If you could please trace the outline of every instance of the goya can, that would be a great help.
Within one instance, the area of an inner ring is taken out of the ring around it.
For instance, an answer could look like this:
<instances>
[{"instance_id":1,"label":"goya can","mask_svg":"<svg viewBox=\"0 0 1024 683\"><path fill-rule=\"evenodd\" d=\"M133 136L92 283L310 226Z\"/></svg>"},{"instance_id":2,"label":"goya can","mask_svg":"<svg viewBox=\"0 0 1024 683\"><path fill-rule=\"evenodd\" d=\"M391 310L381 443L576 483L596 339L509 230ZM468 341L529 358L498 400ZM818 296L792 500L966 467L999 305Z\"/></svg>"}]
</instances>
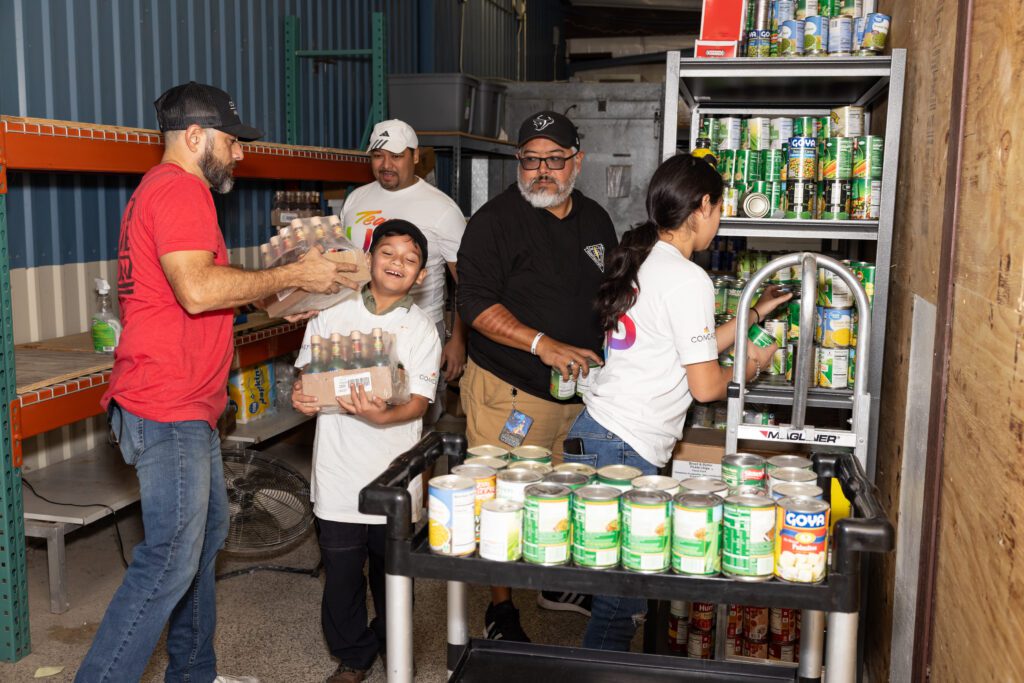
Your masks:
<instances>
[{"instance_id":1,"label":"goya can","mask_svg":"<svg viewBox=\"0 0 1024 683\"><path fill-rule=\"evenodd\" d=\"M519 446L511 451L511 457L514 462L525 461L548 464L551 464L552 455L551 450L540 446L526 445L528 446Z\"/></svg>"},{"instance_id":2,"label":"goya can","mask_svg":"<svg viewBox=\"0 0 1024 683\"><path fill-rule=\"evenodd\" d=\"M496 471L488 466L462 464L452 468L450 473L455 475L473 480L475 484L474 515L475 529L475 540L480 541L480 515L482 506L485 501L495 498L496 492Z\"/></svg>"},{"instance_id":3,"label":"goya can","mask_svg":"<svg viewBox=\"0 0 1024 683\"><path fill-rule=\"evenodd\" d=\"M818 270L818 282L817 305L827 308L847 309L853 307L854 301L852 292L844 279L833 271L822 268Z\"/></svg>"},{"instance_id":4,"label":"goya can","mask_svg":"<svg viewBox=\"0 0 1024 683\"><path fill-rule=\"evenodd\" d=\"M795 467L782 467L774 470L768 474L768 492L773 495L775 486L780 484L795 483L816 485L817 479L817 474L811 470L803 469Z\"/></svg>"},{"instance_id":5,"label":"goya can","mask_svg":"<svg viewBox=\"0 0 1024 683\"><path fill-rule=\"evenodd\" d=\"M722 479L729 487L744 486L752 486L764 489L765 481L765 460L762 456L751 454L737 453L722 456Z\"/></svg>"},{"instance_id":6,"label":"goya can","mask_svg":"<svg viewBox=\"0 0 1024 683\"><path fill-rule=\"evenodd\" d=\"M829 118L829 137L845 137L856 138L864 135L864 107L854 105L832 108Z\"/></svg>"},{"instance_id":7,"label":"goya can","mask_svg":"<svg viewBox=\"0 0 1024 683\"><path fill-rule=\"evenodd\" d=\"M631 571L645 573L659 573L668 570L670 563L671 519L670 514L671 496L666 492L650 489L632 489L621 496L622 532L621 557L623 567Z\"/></svg>"},{"instance_id":8,"label":"goya can","mask_svg":"<svg viewBox=\"0 0 1024 683\"><path fill-rule=\"evenodd\" d=\"M512 462L507 466L506 471L524 470L540 474L542 477L547 474L553 471L552 465L546 463L522 460Z\"/></svg>"},{"instance_id":9,"label":"goya can","mask_svg":"<svg viewBox=\"0 0 1024 683\"><path fill-rule=\"evenodd\" d=\"M745 149L736 151L736 167L733 174L733 183L747 183L761 179L761 170L760 166L761 156L760 151L755 149Z\"/></svg>"},{"instance_id":10,"label":"goya can","mask_svg":"<svg viewBox=\"0 0 1024 683\"><path fill-rule=\"evenodd\" d=\"M751 58L766 58L770 57L771 45L771 33L770 29L756 29L748 32L747 52L747 56Z\"/></svg>"},{"instance_id":11,"label":"goya can","mask_svg":"<svg viewBox=\"0 0 1024 683\"><path fill-rule=\"evenodd\" d=\"M818 56L827 54L828 42L829 17L817 16L810 16L805 19L804 36L804 54Z\"/></svg>"},{"instance_id":12,"label":"goya can","mask_svg":"<svg viewBox=\"0 0 1024 683\"><path fill-rule=\"evenodd\" d=\"M842 16L833 16L829 22L828 49L829 55L836 56L848 56L852 53L853 35L853 18Z\"/></svg>"},{"instance_id":13,"label":"goya can","mask_svg":"<svg viewBox=\"0 0 1024 683\"><path fill-rule=\"evenodd\" d=\"M619 565L620 531L619 498L623 493L617 488L600 485L592 485L579 488L573 494L573 526L572 557L575 565L592 568L613 568Z\"/></svg>"},{"instance_id":14,"label":"goya can","mask_svg":"<svg viewBox=\"0 0 1024 683\"><path fill-rule=\"evenodd\" d=\"M855 139L852 174L852 178L864 178L874 180L881 180L883 167L884 153L884 136L860 136Z\"/></svg>"},{"instance_id":15,"label":"goya can","mask_svg":"<svg viewBox=\"0 0 1024 683\"><path fill-rule=\"evenodd\" d=\"M558 368L552 367L550 375L549 394L554 398L558 400L567 400L575 396L576 392L576 380L570 376L567 380L563 377L562 373Z\"/></svg>"},{"instance_id":16,"label":"goya can","mask_svg":"<svg viewBox=\"0 0 1024 683\"><path fill-rule=\"evenodd\" d=\"M539 472L531 471L527 469L509 469L498 472L496 479L496 498L521 502L525 501L525 491L527 487L542 481L544 475Z\"/></svg>"},{"instance_id":17,"label":"goya can","mask_svg":"<svg viewBox=\"0 0 1024 683\"><path fill-rule=\"evenodd\" d=\"M463 464L489 467L497 472L507 467L509 463L506 459L492 456L474 456L465 460Z\"/></svg>"},{"instance_id":18,"label":"goya can","mask_svg":"<svg viewBox=\"0 0 1024 683\"><path fill-rule=\"evenodd\" d=\"M752 151L757 151L769 149L771 145L771 119L768 117L751 117L746 121L749 139L749 149Z\"/></svg>"},{"instance_id":19,"label":"goya can","mask_svg":"<svg viewBox=\"0 0 1024 683\"><path fill-rule=\"evenodd\" d=\"M793 136L793 119L789 117L775 117L770 120L771 130L770 149L781 152L784 144L788 144L788 140ZM786 178L782 177L777 180L783 180ZM772 180L773 178L766 178L766 180Z\"/></svg>"},{"instance_id":20,"label":"goya can","mask_svg":"<svg viewBox=\"0 0 1024 683\"><path fill-rule=\"evenodd\" d=\"M831 137L823 141L819 155L819 177L823 180L849 180L852 174L854 151L854 138L844 137Z\"/></svg>"},{"instance_id":21,"label":"goya can","mask_svg":"<svg viewBox=\"0 0 1024 683\"><path fill-rule=\"evenodd\" d=\"M507 459L509 454L508 449L500 446L492 445L479 445L467 449L467 457L473 457L480 456L493 457Z\"/></svg>"},{"instance_id":22,"label":"goya can","mask_svg":"<svg viewBox=\"0 0 1024 683\"><path fill-rule=\"evenodd\" d=\"M432 552L443 555L456 556L464 556L472 554L476 547L476 539L474 513L474 503L476 492L476 483L471 479L450 474L431 478L428 483L428 542Z\"/></svg>"},{"instance_id":23,"label":"goya can","mask_svg":"<svg viewBox=\"0 0 1024 683\"><path fill-rule=\"evenodd\" d=\"M873 13L866 16L863 34L859 46L860 50L868 50L874 53L881 53L885 47L891 22L890 16L879 13Z\"/></svg>"},{"instance_id":24,"label":"goya can","mask_svg":"<svg viewBox=\"0 0 1024 683\"><path fill-rule=\"evenodd\" d=\"M881 181L868 179L854 178L851 182L851 218L855 220L878 220L880 215Z\"/></svg>"},{"instance_id":25,"label":"goya can","mask_svg":"<svg viewBox=\"0 0 1024 683\"><path fill-rule=\"evenodd\" d=\"M846 389L848 384L849 350L837 348L818 348L818 376L817 385L824 388L839 389Z\"/></svg>"},{"instance_id":26,"label":"goya can","mask_svg":"<svg viewBox=\"0 0 1024 683\"><path fill-rule=\"evenodd\" d=\"M828 503L809 498L784 498L778 502L776 526L778 530L775 542L775 575L784 581L804 583L818 583L825 579L830 509Z\"/></svg>"},{"instance_id":27,"label":"goya can","mask_svg":"<svg viewBox=\"0 0 1024 683\"><path fill-rule=\"evenodd\" d=\"M523 550L522 537L523 515L523 506L521 502L503 499L492 499L485 502L481 508L480 527L479 554L482 558L495 561L514 562L521 559Z\"/></svg>"},{"instance_id":28,"label":"goya can","mask_svg":"<svg viewBox=\"0 0 1024 683\"><path fill-rule=\"evenodd\" d=\"M789 180L787 184L787 197L785 213L785 217L789 219L814 219L817 198L816 194L818 184L812 180L808 181L797 181Z\"/></svg>"},{"instance_id":29,"label":"goya can","mask_svg":"<svg viewBox=\"0 0 1024 683\"><path fill-rule=\"evenodd\" d=\"M694 477L680 481L680 493L685 492L699 494L713 494L724 500L728 495L729 486L721 479L710 477Z\"/></svg>"},{"instance_id":30,"label":"goya can","mask_svg":"<svg viewBox=\"0 0 1024 683\"><path fill-rule=\"evenodd\" d=\"M723 500L714 494L678 493L673 500L672 535L671 553L673 570L677 573L710 576L719 574L721 570L721 533Z\"/></svg>"},{"instance_id":31,"label":"goya can","mask_svg":"<svg viewBox=\"0 0 1024 683\"><path fill-rule=\"evenodd\" d=\"M770 476L773 471L780 468L795 468L809 470L813 470L813 462L809 459L805 457L797 455L779 455L766 459L766 473Z\"/></svg>"},{"instance_id":32,"label":"goya can","mask_svg":"<svg viewBox=\"0 0 1024 683\"><path fill-rule=\"evenodd\" d=\"M788 160L787 181L816 181L817 169L817 140L813 137L794 137L789 140L788 146L789 156Z\"/></svg>"},{"instance_id":33,"label":"goya can","mask_svg":"<svg viewBox=\"0 0 1024 683\"><path fill-rule=\"evenodd\" d=\"M848 220L850 216L850 200L851 180L826 180L819 183L818 204L817 213L822 220ZM842 140L845 138L835 138L829 140Z\"/></svg>"},{"instance_id":34,"label":"goya can","mask_svg":"<svg viewBox=\"0 0 1024 683\"><path fill-rule=\"evenodd\" d=\"M771 495L777 501L789 497L805 497L819 500L823 500L823 492L821 488L815 484L797 483L780 483L773 488Z\"/></svg>"},{"instance_id":35,"label":"goya can","mask_svg":"<svg viewBox=\"0 0 1024 683\"><path fill-rule=\"evenodd\" d=\"M590 481L590 477L580 473L572 472L554 472L554 471L544 477L545 482L558 484L566 487L573 491L588 485Z\"/></svg>"},{"instance_id":36,"label":"goya can","mask_svg":"<svg viewBox=\"0 0 1024 683\"><path fill-rule=\"evenodd\" d=\"M816 310L816 339L822 348L835 349L847 348L850 346L851 334L852 309L846 308L826 308L819 306Z\"/></svg>"},{"instance_id":37,"label":"goya can","mask_svg":"<svg viewBox=\"0 0 1024 683\"><path fill-rule=\"evenodd\" d=\"M570 519L570 492L568 488L560 485L541 482L527 487L525 491L523 547L525 560L530 563L550 566L566 564L569 559Z\"/></svg>"},{"instance_id":38,"label":"goya can","mask_svg":"<svg viewBox=\"0 0 1024 683\"><path fill-rule=\"evenodd\" d=\"M641 470L635 467L624 465L609 465L598 469L597 474L599 483L609 486L612 486L624 492L632 489L632 481L643 474Z\"/></svg>"},{"instance_id":39,"label":"goya can","mask_svg":"<svg viewBox=\"0 0 1024 683\"><path fill-rule=\"evenodd\" d=\"M726 499L723 514L723 573L739 580L762 581L770 579L774 570L775 502L765 495L733 495Z\"/></svg>"},{"instance_id":40,"label":"goya can","mask_svg":"<svg viewBox=\"0 0 1024 683\"><path fill-rule=\"evenodd\" d=\"M581 474L587 477L588 481L593 481L596 476L596 469L592 466L581 463L573 462L564 462L554 467L553 472L571 472Z\"/></svg>"},{"instance_id":41,"label":"goya can","mask_svg":"<svg viewBox=\"0 0 1024 683\"><path fill-rule=\"evenodd\" d=\"M783 57L799 57L804 55L804 42L805 22L802 20L789 20L781 23L779 30L779 55Z\"/></svg>"}]
</instances>

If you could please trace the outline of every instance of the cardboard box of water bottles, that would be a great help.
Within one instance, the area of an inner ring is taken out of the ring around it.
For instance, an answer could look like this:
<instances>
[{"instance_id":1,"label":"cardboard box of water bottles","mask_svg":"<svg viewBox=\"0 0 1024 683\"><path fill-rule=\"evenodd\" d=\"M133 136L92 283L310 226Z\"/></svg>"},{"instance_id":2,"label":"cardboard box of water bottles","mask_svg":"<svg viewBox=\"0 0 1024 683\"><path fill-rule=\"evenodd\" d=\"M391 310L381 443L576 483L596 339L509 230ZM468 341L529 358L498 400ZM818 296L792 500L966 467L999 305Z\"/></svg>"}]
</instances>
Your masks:
<instances>
[{"instance_id":1,"label":"cardboard box of water bottles","mask_svg":"<svg viewBox=\"0 0 1024 683\"><path fill-rule=\"evenodd\" d=\"M315 338L311 340L311 361L304 369L301 380L303 394L316 397L322 414L341 413L337 398L351 400L352 391L361 385L367 393L393 405L405 404L410 400L407 371L397 359L395 351L395 338L393 334L377 328L368 332L353 331L346 334L336 333L324 339Z\"/></svg>"},{"instance_id":2,"label":"cardboard box of water bottles","mask_svg":"<svg viewBox=\"0 0 1024 683\"><path fill-rule=\"evenodd\" d=\"M336 216L294 219L289 226L283 227L267 243L260 246L261 265L266 269L295 262L311 248L321 248L326 259L341 263L350 264L356 267L355 272L344 274L350 279L361 285L369 281L370 277L363 251L355 246L345 236L339 220ZM309 311L324 310L357 293L347 287L335 294L318 294L295 288L287 288L267 298L260 303L271 317L281 317Z\"/></svg>"}]
</instances>

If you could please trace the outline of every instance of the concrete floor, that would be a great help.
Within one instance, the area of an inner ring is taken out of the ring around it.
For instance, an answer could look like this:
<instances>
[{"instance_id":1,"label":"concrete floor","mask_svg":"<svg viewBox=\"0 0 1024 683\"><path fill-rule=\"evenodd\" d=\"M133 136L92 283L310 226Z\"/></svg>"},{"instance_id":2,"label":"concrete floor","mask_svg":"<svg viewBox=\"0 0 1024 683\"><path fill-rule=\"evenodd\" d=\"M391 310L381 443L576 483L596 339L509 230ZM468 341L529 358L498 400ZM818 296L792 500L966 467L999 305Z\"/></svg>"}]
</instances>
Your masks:
<instances>
[{"instance_id":1,"label":"concrete floor","mask_svg":"<svg viewBox=\"0 0 1024 683\"><path fill-rule=\"evenodd\" d=\"M299 683L322 681L337 665L327 651L320 630L319 610L323 579L276 572L257 572L218 582L218 623L216 645L221 673L258 676L264 683ZM27 553L32 654L15 663L0 663L0 682L30 681L39 667L63 667L63 672L40 681L72 681L78 664L86 652L109 601L122 579L123 569L118 557L113 524L108 521L87 527L68 536L67 567L70 610L58 616L49 612L45 544L30 538ZM442 582L417 580L414 627L417 681L444 681L446 677L445 652L445 590ZM574 613L545 611L537 607L534 592L522 591L515 594L525 630L535 642L577 646L586 623L585 617ZM318 562L318 547L312 534L288 553L257 562L312 569ZM137 504L117 515L127 550L142 537L141 520ZM471 635L479 636L483 629L483 614L490 597L485 588L470 588ZM152 658L143 681L161 681L167 659L162 641ZM218 574L252 565L255 561L221 554ZM300 438L297 444L278 444L270 452L290 455L309 453ZM376 683L386 679L378 664L367 680Z\"/></svg>"}]
</instances>

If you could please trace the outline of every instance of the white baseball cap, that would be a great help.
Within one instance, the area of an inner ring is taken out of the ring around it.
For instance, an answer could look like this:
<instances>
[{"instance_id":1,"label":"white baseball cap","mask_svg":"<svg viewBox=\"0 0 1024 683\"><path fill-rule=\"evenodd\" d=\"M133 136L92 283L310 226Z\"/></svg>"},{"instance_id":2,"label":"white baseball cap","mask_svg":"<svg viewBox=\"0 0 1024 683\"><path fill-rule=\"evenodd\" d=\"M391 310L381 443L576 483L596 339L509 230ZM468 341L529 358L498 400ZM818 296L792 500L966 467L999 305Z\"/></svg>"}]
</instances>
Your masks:
<instances>
[{"instance_id":1,"label":"white baseball cap","mask_svg":"<svg viewBox=\"0 0 1024 683\"><path fill-rule=\"evenodd\" d=\"M400 154L408 148L418 149L418 138L413 128L403 121L395 119L378 122L374 127L370 139L367 153L377 149L384 149L393 153Z\"/></svg>"}]
</instances>

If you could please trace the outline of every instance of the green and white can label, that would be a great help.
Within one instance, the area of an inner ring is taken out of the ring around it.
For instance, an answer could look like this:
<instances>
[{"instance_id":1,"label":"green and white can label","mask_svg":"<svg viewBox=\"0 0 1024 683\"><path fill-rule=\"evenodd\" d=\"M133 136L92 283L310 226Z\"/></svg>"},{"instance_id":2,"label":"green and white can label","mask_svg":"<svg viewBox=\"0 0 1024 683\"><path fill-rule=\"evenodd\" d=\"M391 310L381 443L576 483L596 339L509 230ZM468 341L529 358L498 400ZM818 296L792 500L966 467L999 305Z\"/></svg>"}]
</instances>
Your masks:
<instances>
[{"instance_id":1,"label":"green and white can label","mask_svg":"<svg viewBox=\"0 0 1024 683\"><path fill-rule=\"evenodd\" d=\"M763 495L736 495L726 499L723 512L723 553L722 568L724 573L735 578L747 580L767 580L772 576L774 569L775 502Z\"/></svg>"},{"instance_id":2,"label":"green and white can label","mask_svg":"<svg viewBox=\"0 0 1024 683\"><path fill-rule=\"evenodd\" d=\"M523 503L502 499L490 499L482 505L480 517L480 538L479 553L482 558L495 561L512 562L521 560L523 549L522 538L523 516Z\"/></svg>"},{"instance_id":3,"label":"green and white can label","mask_svg":"<svg viewBox=\"0 0 1024 683\"><path fill-rule=\"evenodd\" d=\"M671 496L665 492L649 489L634 489L625 493L621 498L622 522L622 564L625 569L643 573L660 573L668 570L670 563L671 520L670 515Z\"/></svg>"},{"instance_id":4,"label":"green and white can label","mask_svg":"<svg viewBox=\"0 0 1024 683\"><path fill-rule=\"evenodd\" d=\"M569 558L570 521L569 514L570 493L567 487L555 484L539 483L527 487L525 494L523 535L524 559L530 563L550 566L566 564Z\"/></svg>"},{"instance_id":5,"label":"green and white can label","mask_svg":"<svg viewBox=\"0 0 1024 683\"><path fill-rule=\"evenodd\" d=\"M594 485L582 487L573 493L573 534L572 557L575 565L592 568L611 568L619 565L620 531L619 499L621 491L611 486Z\"/></svg>"},{"instance_id":6,"label":"green and white can label","mask_svg":"<svg viewBox=\"0 0 1024 683\"><path fill-rule=\"evenodd\" d=\"M672 568L676 573L708 576L717 575L721 570L721 539L723 508L723 500L717 496L712 494L679 493L673 500Z\"/></svg>"}]
</instances>

